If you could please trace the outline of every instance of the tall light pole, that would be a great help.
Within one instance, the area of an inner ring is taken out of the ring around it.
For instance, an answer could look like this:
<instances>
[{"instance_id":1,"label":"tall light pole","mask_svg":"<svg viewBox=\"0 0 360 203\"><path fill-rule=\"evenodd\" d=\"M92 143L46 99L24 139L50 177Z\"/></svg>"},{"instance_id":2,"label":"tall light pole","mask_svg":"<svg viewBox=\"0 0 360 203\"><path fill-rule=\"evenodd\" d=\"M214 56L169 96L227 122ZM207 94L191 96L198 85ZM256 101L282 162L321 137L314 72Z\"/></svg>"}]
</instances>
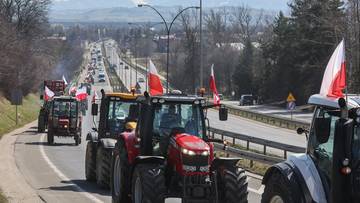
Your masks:
<instances>
[{"instance_id":1,"label":"tall light pole","mask_svg":"<svg viewBox=\"0 0 360 203\"><path fill-rule=\"evenodd\" d=\"M165 25L165 26L167 33L167 53L166 74L167 85L166 86L166 92L169 93L169 63L170 45L170 37L171 29L176 19L186 10L195 8L196 9L200 9L200 7L194 6L189 7L185 8L178 13L173 19L169 26L162 14L156 9L152 6L147 4L138 4L138 7L142 7L145 6L150 8L154 10L162 19Z\"/></svg>"},{"instance_id":2,"label":"tall light pole","mask_svg":"<svg viewBox=\"0 0 360 203\"><path fill-rule=\"evenodd\" d=\"M200 88L201 90L204 86L203 81L203 42L202 44L203 38L202 40L203 36L201 35L203 35L202 30L203 32L202 26L202 22L203 18L202 13L203 9L202 0L200 0Z\"/></svg>"}]
</instances>

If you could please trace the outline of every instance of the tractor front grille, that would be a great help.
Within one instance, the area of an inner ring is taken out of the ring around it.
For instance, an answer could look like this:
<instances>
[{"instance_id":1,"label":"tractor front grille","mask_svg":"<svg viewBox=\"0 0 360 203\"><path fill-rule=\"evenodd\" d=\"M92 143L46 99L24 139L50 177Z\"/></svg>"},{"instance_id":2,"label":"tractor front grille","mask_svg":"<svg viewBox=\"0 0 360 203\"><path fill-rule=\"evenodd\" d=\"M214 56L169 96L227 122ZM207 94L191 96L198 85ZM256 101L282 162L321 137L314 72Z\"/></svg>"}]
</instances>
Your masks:
<instances>
[{"instance_id":1,"label":"tractor front grille","mask_svg":"<svg viewBox=\"0 0 360 203\"><path fill-rule=\"evenodd\" d=\"M193 166L199 166L197 167L204 166L208 166L209 164L209 156L196 155L192 156L187 155L183 154L182 155L182 161L184 165Z\"/></svg>"}]
</instances>

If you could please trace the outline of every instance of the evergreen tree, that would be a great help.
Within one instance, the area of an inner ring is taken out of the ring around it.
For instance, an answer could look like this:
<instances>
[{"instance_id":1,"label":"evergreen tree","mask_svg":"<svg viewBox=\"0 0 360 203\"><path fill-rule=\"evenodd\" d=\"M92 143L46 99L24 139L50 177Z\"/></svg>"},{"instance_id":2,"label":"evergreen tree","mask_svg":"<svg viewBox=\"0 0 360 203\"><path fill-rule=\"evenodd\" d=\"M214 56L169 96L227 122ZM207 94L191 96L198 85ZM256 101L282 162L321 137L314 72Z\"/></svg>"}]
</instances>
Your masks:
<instances>
[{"instance_id":1,"label":"evergreen tree","mask_svg":"<svg viewBox=\"0 0 360 203\"><path fill-rule=\"evenodd\" d=\"M243 52L241 53L239 63L235 70L233 77L234 84L236 88L237 94L237 95L246 94L252 93L254 91L252 85L252 76L253 56L253 48L250 40L246 40L245 46Z\"/></svg>"}]
</instances>

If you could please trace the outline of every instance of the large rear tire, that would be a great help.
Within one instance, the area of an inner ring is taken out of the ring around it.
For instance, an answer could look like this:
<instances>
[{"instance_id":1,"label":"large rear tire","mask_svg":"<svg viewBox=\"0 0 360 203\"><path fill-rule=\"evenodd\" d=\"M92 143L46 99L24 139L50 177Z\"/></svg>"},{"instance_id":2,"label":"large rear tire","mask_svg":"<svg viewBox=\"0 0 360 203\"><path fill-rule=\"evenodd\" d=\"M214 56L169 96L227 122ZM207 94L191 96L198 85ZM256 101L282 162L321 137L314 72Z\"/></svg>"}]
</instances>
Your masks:
<instances>
[{"instance_id":1,"label":"large rear tire","mask_svg":"<svg viewBox=\"0 0 360 203\"><path fill-rule=\"evenodd\" d=\"M300 189L296 190L295 189L298 183L294 182L292 183L288 180L281 174L278 172L273 173L265 185L265 189L263 195L262 193L262 198L261 202L264 203L300 203L304 202L302 197L300 193L301 191ZM295 186L291 184L296 184Z\"/></svg>"},{"instance_id":2,"label":"large rear tire","mask_svg":"<svg viewBox=\"0 0 360 203\"><path fill-rule=\"evenodd\" d=\"M245 174L245 170L235 167L231 167L229 168L225 168L222 173L218 173L220 178L220 181L218 178L218 183L219 197L220 201L218 202L231 203L247 203L248 191L248 184L247 177Z\"/></svg>"},{"instance_id":3,"label":"large rear tire","mask_svg":"<svg viewBox=\"0 0 360 203\"><path fill-rule=\"evenodd\" d=\"M50 128L49 127L47 134L47 141L48 145L53 145L54 143L54 137L53 130Z\"/></svg>"},{"instance_id":4,"label":"large rear tire","mask_svg":"<svg viewBox=\"0 0 360 203\"><path fill-rule=\"evenodd\" d=\"M119 140L117 145L116 146L117 153L113 153L116 155L113 158L112 163L111 184L112 202L115 203L130 203L131 201L132 200L128 197L131 191L129 182L126 180L130 180L131 179L127 178L129 174L128 167L128 158L126 149L123 140Z\"/></svg>"},{"instance_id":5,"label":"large rear tire","mask_svg":"<svg viewBox=\"0 0 360 203\"><path fill-rule=\"evenodd\" d=\"M97 146L96 143L90 142L90 140L87 144L86 151L85 166L85 170L86 180L89 181L96 181L96 151Z\"/></svg>"},{"instance_id":6,"label":"large rear tire","mask_svg":"<svg viewBox=\"0 0 360 203\"><path fill-rule=\"evenodd\" d=\"M45 130L45 124L44 117L40 115L39 114L38 121L38 131L39 133L43 133Z\"/></svg>"},{"instance_id":7,"label":"large rear tire","mask_svg":"<svg viewBox=\"0 0 360 203\"><path fill-rule=\"evenodd\" d=\"M112 149L106 149L102 146L100 146L97 151L96 162L96 177L97 183L101 188L105 188L106 189L110 188L110 181L111 163Z\"/></svg>"},{"instance_id":8,"label":"large rear tire","mask_svg":"<svg viewBox=\"0 0 360 203\"><path fill-rule=\"evenodd\" d=\"M132 203L163 203L165 197L166 191L164 171L163 166L158 164L141 164L137 165L133 174L132 183Z\"/></svg>"}]
</instances>

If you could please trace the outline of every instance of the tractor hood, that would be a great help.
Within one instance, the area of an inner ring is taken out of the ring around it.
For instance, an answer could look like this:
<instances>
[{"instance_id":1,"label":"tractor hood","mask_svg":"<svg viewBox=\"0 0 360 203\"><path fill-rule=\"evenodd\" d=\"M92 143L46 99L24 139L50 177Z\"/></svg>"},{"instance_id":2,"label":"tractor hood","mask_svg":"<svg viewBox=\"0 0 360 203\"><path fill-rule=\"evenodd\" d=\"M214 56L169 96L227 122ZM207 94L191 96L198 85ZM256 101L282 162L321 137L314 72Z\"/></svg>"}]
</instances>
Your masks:
<instances>
[{"instance_id":1,"label":"tractor hood","mask_svg":"<svg viewBox=\"0 0 360 203\"><path fill-rule=\"evenodd\" d=\"M198 152L209 151L210 149L209 145L203 140L201 138L191 135L184 133L180 134L176 134L175 138L177 145L183 149L192 150L190 151Z\"/></svg>"}]
</instances>

